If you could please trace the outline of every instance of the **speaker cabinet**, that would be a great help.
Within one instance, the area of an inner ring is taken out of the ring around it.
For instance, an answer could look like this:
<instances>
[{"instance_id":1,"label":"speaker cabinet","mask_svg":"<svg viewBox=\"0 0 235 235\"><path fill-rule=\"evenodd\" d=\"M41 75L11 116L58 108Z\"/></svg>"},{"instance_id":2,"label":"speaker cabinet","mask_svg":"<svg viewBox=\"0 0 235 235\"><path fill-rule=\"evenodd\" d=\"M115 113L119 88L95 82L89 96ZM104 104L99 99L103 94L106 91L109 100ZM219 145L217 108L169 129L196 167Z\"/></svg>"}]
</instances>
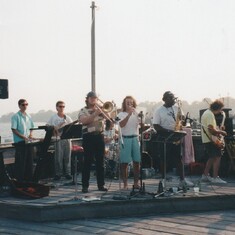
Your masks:
<instances>
[{"instance_id":1,"label":"speaker cabinet","mask_svg":"<svg viewBox=\"0 0 235 235\"><path fill-rule=\"evenodd\" d=\"M0 99L7 99L8 97L8 80L6 79L0 79Z\"/></svg>"}]
</instances>

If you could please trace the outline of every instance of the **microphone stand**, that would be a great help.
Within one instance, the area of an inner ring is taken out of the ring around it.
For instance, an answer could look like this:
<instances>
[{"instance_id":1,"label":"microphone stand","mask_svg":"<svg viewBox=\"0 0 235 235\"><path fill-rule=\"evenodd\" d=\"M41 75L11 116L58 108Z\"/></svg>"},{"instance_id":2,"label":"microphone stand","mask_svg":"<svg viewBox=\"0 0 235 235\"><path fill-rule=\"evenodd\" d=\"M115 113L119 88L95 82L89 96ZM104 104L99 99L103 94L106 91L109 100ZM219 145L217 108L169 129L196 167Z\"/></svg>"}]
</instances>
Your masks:
<instances>
[{"instance_id":1,"label":"microphone stand","mask_svg":"<svg viewBox=\"0 0 235 235\"><path fill-rule=\"evenodd\" d=\"M144 194L146 193L145 190L145 183L143 183L142 178L143 180L142 165L142 161L143 145L143 137L142 139L143 131L143 111L141 111L138 115L139 118L140 116L140 151L141 157L140 172L140 187L139 192L140 194ZM131 193L131 195L135 195L136 194L134 190L134 185Z\"/></svg>"},{"instance_id":2,"label":"microphone stand","mask_svg":"<svg viewBox=\"0 0 235 235\"><path fill-rule=\"evenodd\" d=\"M145 183L143 183L143 178L142 165L142 161L143 145L143 135L142 137L143 133L143 111L141 111L138 116L142 119L141 120L140 125L141 123L140 132L140 145L141 159L140 174L140 192L141 194L145 194Z\"/></svg>"}]
</instances>

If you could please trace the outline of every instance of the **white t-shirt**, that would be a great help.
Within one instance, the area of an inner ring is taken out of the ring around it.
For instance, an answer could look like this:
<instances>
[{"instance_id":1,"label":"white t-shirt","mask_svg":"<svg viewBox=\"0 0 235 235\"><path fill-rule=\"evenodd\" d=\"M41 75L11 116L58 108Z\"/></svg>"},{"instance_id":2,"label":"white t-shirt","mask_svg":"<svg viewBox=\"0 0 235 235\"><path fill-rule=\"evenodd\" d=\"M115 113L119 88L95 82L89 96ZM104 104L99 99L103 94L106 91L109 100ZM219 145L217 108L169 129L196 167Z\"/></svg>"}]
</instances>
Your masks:
<instances>
[{"instance_id":1,"label":"white t-shirt","mask_svg":"<svg viewBox=\"0 0 235 235\"><path fill-rule=\"evenodd\" d=\"M169 107L161 106L154 112L153 119L153 124L157 124L166 129L170 130L174 130L175 128L176 121L178 109L178 107L176 106Z\"/></svg>"},{"instance_id":2,"label":"white t-shirt","mask_svg":"<svg viewBox=\"0 0 235 235\"><path fill-rule=\"evenodd\" d=\"M70 123L72 123L72 119L67 115L66 114L64 118L59 117L58 114L54 114L49 120L47 124L53 126L58 127L56 128L60 128ZM63 133L59 133L60 135Z\"/></svg>"},{"instance_id":3,"label":"white t-shirt","mask_svg":"<svg viewBox=\"0 0 235 235\"><path fill-rule=\"evenodd\" d=\"M132 114L128 120L125 126L121 128L122 132L122 135L126 136L133 135L139 135L139 129L138 127L140 122L140 118L136 114ZM120 118L119 122L123 120L128 114L127 112L120 112L118 115L119 120Z\"/></svg>"}]
</instances>

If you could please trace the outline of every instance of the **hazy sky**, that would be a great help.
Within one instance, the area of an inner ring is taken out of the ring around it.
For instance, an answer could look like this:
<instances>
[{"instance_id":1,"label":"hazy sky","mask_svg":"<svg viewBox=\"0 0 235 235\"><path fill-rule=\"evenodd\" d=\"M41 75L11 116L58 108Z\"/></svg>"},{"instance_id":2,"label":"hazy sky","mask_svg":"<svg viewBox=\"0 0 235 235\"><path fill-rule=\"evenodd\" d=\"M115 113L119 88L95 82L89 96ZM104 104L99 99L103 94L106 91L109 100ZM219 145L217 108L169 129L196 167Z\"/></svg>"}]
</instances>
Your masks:
<instances>
[{"instance_id":1,"label":"hazy sky","mask_svg":"<svg viewBox=\"0 0 235 235\"><path fill-rule=\"evenodd\" d=\"M123 98L127 95L133 95L139 103L143 101L160 101L165 90L171 90L181 99L190 102L208 97L212 99L229 96L235 97L235 5L235 0L97 0L96 18L96 90L102 101L114 101L120 108ZM91 87L91 0L0 0L0 78L9 80L9 99L0 100L1 106L0 115L19 110L17 104L18 98L26 98L30 104L28 111L33 113L42 110L54 109L56 100L65 100L67 112L75 111L84 106L84 99Z\"/></svg>"}]
</instances>

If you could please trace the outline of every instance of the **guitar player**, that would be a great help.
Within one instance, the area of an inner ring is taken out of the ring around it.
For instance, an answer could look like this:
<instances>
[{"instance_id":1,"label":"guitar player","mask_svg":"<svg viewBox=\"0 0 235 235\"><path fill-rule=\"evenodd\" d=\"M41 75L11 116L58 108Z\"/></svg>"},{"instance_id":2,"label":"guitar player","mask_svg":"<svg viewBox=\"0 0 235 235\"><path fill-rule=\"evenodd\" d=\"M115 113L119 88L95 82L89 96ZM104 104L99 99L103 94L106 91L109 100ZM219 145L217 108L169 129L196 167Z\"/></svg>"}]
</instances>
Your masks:
<instances>
[{"instance_id":1,"label":"guitar player","mask_svg":"<svg viewBox=\"0 0 235 235\"><path fill-rule=\"evenodd\" d=\"M222 114L224 114L222 110L224 106L223 102L219 100L215 100L215 101L211 103L209 109L206 110L203 114L201 118L201 132L202 142L203 144L208 158L204 172L202 176L201 181L214 183L217 184L226 184L227 182L221 179L218 174L220 165L221 158L224 146L224 144L223 137L227 135L227 133L223 130L225 130L224 125L221 125L218 129L216 122L215 115ZM213 171L213 176L211 177L209 173L212 167Z\"/></svg>"}]
</instances>

